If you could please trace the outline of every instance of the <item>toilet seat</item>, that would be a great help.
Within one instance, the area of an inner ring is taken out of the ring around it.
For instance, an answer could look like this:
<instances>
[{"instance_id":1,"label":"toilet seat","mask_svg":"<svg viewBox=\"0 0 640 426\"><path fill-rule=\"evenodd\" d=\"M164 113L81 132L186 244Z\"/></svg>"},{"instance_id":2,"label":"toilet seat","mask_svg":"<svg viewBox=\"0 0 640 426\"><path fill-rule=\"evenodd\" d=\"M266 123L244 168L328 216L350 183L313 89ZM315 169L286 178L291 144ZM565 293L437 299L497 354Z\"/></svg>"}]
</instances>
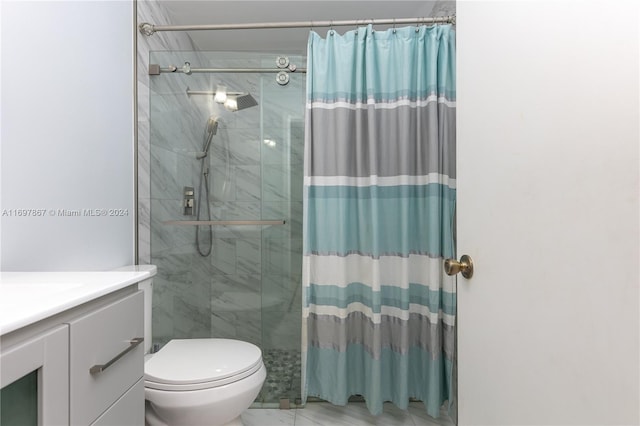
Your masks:
<instances>
[{"instance_id":1,"label":"toilet seat","mask_svg":"<svg viewBox=\"0 0 640 426\"><path fill-rule=\"evenodd\" d=\"M171 391L186 391L207 389L221 386L241 380L253 374L263 366L260 348L250 343L229 339L212 339L176 339L169 342L158 352L145 362L145 387L153 389Z\"/></svg>"}]
</instances>

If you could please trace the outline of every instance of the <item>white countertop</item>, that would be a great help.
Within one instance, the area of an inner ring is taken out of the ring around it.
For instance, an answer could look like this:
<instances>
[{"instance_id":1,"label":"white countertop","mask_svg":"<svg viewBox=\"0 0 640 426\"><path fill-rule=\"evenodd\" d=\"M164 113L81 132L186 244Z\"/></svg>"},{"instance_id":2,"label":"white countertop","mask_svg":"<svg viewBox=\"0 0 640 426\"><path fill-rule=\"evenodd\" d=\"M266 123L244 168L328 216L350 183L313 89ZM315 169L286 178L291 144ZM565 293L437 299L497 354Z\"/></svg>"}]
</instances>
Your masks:
<instances>
[{"instance_id":1,"label":"white countertop","mask_svg":"<svg viewBox=\"0 0 640 426\"><path fill-rule=\"evenodd\" d=\"M0 272L0 336L80 305L105 295L154 276L157 270L154 265L141 265L122 268L113 271L95 272Z\"/></svg>"}]
</instances>

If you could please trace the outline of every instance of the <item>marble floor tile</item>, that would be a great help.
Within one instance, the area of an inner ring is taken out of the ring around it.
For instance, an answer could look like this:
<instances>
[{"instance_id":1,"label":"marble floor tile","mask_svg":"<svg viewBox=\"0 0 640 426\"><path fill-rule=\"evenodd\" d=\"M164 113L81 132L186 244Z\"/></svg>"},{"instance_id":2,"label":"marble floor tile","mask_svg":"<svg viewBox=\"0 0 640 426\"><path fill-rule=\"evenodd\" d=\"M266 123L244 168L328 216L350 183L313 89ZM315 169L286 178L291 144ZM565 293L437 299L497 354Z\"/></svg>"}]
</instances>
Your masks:
<instances>
[{"instance_id":1,"label":"marble floor tile","mask_svg":"<svg viewBox=\"0 0 640 426\"><path fill-rule=\"evenodd\" d=\"M433 419L427 415L421 402L410 403L408 411L403 411L389 403L385 403L383 415L373 417L368 411L364 403L351 403L343 407L324 402L312 402L307 404L305 408L288 410L268 409L248 409L242 415L242 419L246 426L367 426L371 425L388 426L398 425L403 426L455 426L444 410L442 410L440 419Z\"/></svg>"},{"instance_id":2,"label":"marble floor tile","mask_svg":"<svg viewBox=\"0 0 640 426\"><path fill-rule=\"evenodd\" d=\"M353 426L368 425L391 426L415 426L412 417L408 411L401 410L391 404L385 404L383 414L376 416L371 415L367 409L364 403L351 403L346 406L335 406L329 403L308 403L305 408L296 410L295 426Z\"/></svg>"},{"instance_id":3,"label":"marble floor tile","mask_svg":"<svg viewBox=\"0 0 640 426\"><path fill-rule=\"evenodd\" d=\"M435 419L427 414L423 402L411 402L409 405L409 410L408 410L412 417L416 426L455 426L455 423L451 419L448 414L446 409L442 407L439 419Z\"/></svg>"},{"instance_id":4,"label":"marble floor tile","mask_svg":"<svg viewBox=\"0 0 640 426\"><path fill-rule=\"evenodd\" d=\"M244 411L241 416L244 426L294 426L296 410L263 409L262 409L250 409Z\"/></svg>"}]
</instances>

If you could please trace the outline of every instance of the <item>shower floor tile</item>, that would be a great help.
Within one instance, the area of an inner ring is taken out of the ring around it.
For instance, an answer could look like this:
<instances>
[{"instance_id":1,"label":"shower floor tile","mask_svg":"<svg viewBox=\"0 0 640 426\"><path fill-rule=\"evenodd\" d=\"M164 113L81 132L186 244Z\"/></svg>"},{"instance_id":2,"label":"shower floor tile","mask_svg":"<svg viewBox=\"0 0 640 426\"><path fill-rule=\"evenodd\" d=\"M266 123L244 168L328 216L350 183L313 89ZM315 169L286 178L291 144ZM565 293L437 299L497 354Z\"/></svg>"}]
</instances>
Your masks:
<instances>
[{"instance_id":1,"label":"shower floor tile","mask_svg":"<svg viewBox=\"0 0 640 426\"><path fill-rule=\"evenodd\" d=\"M296 350L272 349L265 349L263 352L263 361L267 370L267 377L261 391L256 399L256 402L267 403L279 403L280 399L284 398L288 398L292 404L301 396L301 367L300 352Z\"/></svg>"}]
</instances>

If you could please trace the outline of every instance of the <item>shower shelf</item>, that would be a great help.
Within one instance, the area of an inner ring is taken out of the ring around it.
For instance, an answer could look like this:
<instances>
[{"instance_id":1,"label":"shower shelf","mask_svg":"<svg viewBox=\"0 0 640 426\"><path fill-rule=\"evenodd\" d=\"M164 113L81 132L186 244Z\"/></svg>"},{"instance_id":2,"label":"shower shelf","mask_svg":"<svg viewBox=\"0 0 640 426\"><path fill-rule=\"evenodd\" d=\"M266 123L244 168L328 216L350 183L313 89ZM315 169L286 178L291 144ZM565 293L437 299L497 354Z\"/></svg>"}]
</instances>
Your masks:
<instances>
[{"instance_id":1,"label":"shower shelf","mask_svg":"<svg viewBox=\"0 0 640 426\"><path fill-rule=\"evenodd\" d=\"M282 225L286 224L286 220L216 220L206 221L202 220L188 221L168 220L170 221L163 221L162 224L167 225L202 225L225 226L245 226L266 225L264 226Z\"/></svg>"}]
</instances>

